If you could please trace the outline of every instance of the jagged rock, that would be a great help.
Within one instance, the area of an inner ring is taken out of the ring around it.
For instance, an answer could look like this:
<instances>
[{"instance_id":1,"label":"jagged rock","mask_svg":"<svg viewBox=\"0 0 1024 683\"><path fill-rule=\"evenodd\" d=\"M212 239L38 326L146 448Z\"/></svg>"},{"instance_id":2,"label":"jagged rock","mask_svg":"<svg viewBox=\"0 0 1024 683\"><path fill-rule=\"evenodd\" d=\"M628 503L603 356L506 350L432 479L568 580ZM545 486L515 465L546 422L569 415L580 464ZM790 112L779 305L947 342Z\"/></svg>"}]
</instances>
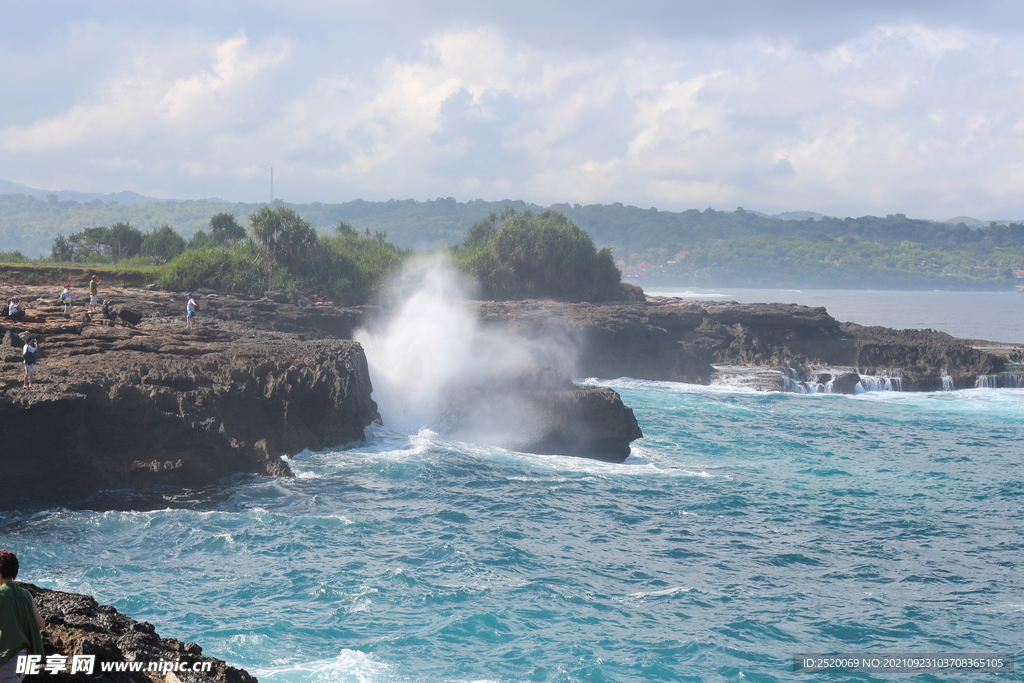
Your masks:
<instances>
[{"instance_id":1,"label":"jagged rock","mask_svg":"<svg viewBox=\"0 0 1024 683\"><path fill-rule=\"evenodd\" d=\"M35 500L61 498L109 488L138 488L159 484L189 486L201 485L237 472L287 476L289 469L280 457L309 448L320 449L362 439L364 426L378 419L363 351L353 340L299 340L292 335L255 330L223 321L190 332L181 328L179 318L166 318L134 328L123 325L66 322L7 330L14 337L32 333L41 339L34 388L21 390L21 354L6 356L0 372L0 468L4 469L6 490Z\"/></svg>"},{"instance_id":2,"label":"jagged rock","mask_svg":"<svg viewBox=\"0 0 1024 683\"><path fill-rule=\"evenodd\" d=\"M244 670L230 666L222 660L203 656L201 647L194 642L183 643L173 638L161 638L152 624L135 621L108 605L101 605L90 596L51 590L26 583L19 583L31 592L47 626L42 632L45 655L64 655L69 666L74 655L95 655L94 674L77 673L73 675L67 670L54 673L44 672L26 677L26 683L83 683L87 681L98 681L102 683L170 683L164 672L101 672L101 662L141 662L148 666L150 662L175 662L209 664L207 673L188 672L187 679L196 683L257 683L257 679Z\"/></svg>"},{"instance_id":3,"label":"jagged rock","mask_svg":"<svg viewBox=\"0 0 1024 683\"><path fill-rule=\"evenodd\" d=\"M115 312L119 318L133 325L137 325L142 322L144 316L142 312L124 304L120 304L112 307L113 312Z\"/></svg>"},{"instance_id":4,"label":"jagged rock","mask_svg":"<svg viewBox=\"0 0 1024 683\"><path fill-rule=\"evenodd\" d=\"M568 392L555 392L537 395L537 402L547 418L547 428L535 441L522 445L521 450L528 453L570 455L612 462L623 462L630 454L632 441L644 437L631 409L625 406L617 392L604 387L575 385Z\"/></svg>"},{"instance_id":5,"label":"jagged rock","mask_svg":"<svg viewBox=\"0 0 1024 683\"><path fill-rule=\"evenodd\" d=\"M445 409L446 419L442 429L447 433L467 440L496 445L528 453L568 455L620 463L629 456L631 442L643 436L632 410L624 405L618 393L608 388L573 384L568 376L548 368L536 368L530 371L482 384L450 387Z\"/></svg>"},{"instance_id":6,"label":"jagged rock","mask_svg":"<svg viewBox=\"0 0 1024 683\"><path fill-rule=\"evenodd\" d=\"M269 291L264 293L264 296L271 301L276 303L283 304L289 303L290 299L286 293L277 291Z\"/></svg>"},{"instance_id":7,"label":"jagged rock","mask_svg":"<svg viewBox=\"0 0 1024 683\"><path fill-rule=\"evenodd\" d=\"M839 394L853 394L861 380L860 374L850 372L852 373L845 373L834 379L831 392Z\"/></svg>"},{"instance_id":8,"label":"jagged rock","mask_svg":"<svg viewBox=\"0 0 1024 683\"><path fill-rule=\"evenodd\" d=\"M997 373L1005 369L1005 360L944 333L928 330L894 330L837 322L824 309L788 304L740 304L733 302L704 302L651 296L643 303L577 304L553 301L479 302L479 315L485 323L528 338L543 333L577 342L580 352L575 375L606 377L626 376L643 379L706 383L716 374L713 365L760 367L804 371L815 365L856 367L866 374L899 373L905 390L941 390L944 371L957 386L973 386L977 376ZM777 386L782 379L772 377L767 385ZM842 380L845 387L851 378Z\"/></svg>"}]
</instances>

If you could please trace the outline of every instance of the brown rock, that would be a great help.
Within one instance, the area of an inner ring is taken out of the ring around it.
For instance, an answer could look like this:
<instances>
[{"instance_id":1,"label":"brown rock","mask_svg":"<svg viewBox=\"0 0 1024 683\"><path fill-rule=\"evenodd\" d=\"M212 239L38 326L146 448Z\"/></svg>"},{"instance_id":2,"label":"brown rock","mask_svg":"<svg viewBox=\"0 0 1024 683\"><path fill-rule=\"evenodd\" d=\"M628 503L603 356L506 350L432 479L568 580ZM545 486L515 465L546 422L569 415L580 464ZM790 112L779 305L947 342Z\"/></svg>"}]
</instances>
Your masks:
<instances>
[{"instance_id":1,"label":"brown rock","mask_svg":"<svg viewBox=\"0 0 1024 683\"><path fill-rule=\"evenodd\" d=\"M46 589L25 583L20 583L31 592L48 627L42 631L45 655L64 655L69 666L74 655L92 655L96 657L93 675L79 673L72 676L68 670L51 674L47 672L25 677L26 683L64 683L94 681L105 683L152 683L166 680L160 672L101 672L101 662L142 662L148 667L149 663L174 662L201 665L202 673L188 672L187 677L191 683L257 683L257 679L245 671L231 666L222 660L203 656L201 647L195 643L183 643L173 638L160 638L152 624L135 621L108 605L101 605L90 596Z\"/></svg>"}]
</instances>

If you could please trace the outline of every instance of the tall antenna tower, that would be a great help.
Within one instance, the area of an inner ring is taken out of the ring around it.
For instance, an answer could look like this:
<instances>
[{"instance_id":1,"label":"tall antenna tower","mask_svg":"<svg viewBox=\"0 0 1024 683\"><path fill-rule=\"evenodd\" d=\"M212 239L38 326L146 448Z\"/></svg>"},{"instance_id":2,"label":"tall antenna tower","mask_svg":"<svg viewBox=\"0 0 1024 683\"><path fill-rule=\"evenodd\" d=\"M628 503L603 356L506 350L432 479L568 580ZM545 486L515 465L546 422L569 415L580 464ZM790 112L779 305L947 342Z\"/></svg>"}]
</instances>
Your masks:
<instances>
[{"instance_id":1,"label":"tall antenna tower","mask_svg":"<svg viewBox=\"0 0 1024 683\"><path fill-rule=\"evenodd\" d=\"M270 203L272 206L274 199L274 190L273 186L274 182L273 174L273 167L271 167L270 172Z\"/></svg>"}]
</instances>

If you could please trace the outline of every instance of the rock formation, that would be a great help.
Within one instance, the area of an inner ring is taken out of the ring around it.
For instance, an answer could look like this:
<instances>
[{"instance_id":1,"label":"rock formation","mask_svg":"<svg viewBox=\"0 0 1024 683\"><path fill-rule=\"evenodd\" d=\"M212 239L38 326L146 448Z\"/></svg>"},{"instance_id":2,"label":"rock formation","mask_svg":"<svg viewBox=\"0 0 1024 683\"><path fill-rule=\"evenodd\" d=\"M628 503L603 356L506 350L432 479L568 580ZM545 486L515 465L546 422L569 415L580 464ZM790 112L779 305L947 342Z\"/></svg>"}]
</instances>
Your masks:
<instances>
[{"instance_id":1,"label":"rock formation","mask_svg":"<svg viewBox=\"0 0 1024 683\"><path fill-rule=\"evenodd\" d=\"M532 371L491 383L453 387L445 406L445 431L464 440L491 444L527 453L569 455L611 462L622 462L629 456L631 442L643 436L632 410L624 405L618 393L605 387L577 385L567 376L548 368L536 368Z\"/></svg>"},{"instance_id":2,"label":"rock formation","mask_svg":"<svg viewBox=\"0 0 1024 683\"><path fill-rule=\"evenodd\" d=\"M745 304L650 297L643 303L597 305L548 301L480 302L479 310L482 320L528 338L543 332L577 340L580 351L576 373L583 376L620 377L700 383L710 383L720 365L785 369L792 368L801 380L810 380L820 366L857 369L868 375L891 373L901 375L903 390L942 390L945 374L956 388L973 387L978 376L1000 372L1006 366L1003 358L974 347L971 342L931 330L895 330L837 322L824 309L788 304ZM784 389L785 374L777 372L760 384L763 389ZM853 369L832 373L846 376L839 385L847 391L855 384Z\"/></svg>"},{"instance_id":3,"label":"rock formation","mask_svg":"<svg viewBox=\"0 0 1024 683\"><path fill-rule=\"evenodd\" d=\"M29 307L26 325L0 321L4 342L0 352L0 460L12 489L31 497L62 497L104 488L202 484L235 472L288 474L281 455L338 445L363 438L363 427L378 418L361 346L349 340L375 309L284 302L284 295L259 298L202 292L198 331L183 330L183 295L139 290L107 290L105 312L84 313L81 306L66 320L47 289L23 287L17 292ZM720 375L720 366L752 367L750 386L774 390L827 384L835 392L854 392L864 375L892 375L905 391L973 387L979 376L994 376L1006 368L1005 358L933 330L893 330L838 322L823 309L783 304L739 304L650 297L646 301L597 304L549 301L475 302L480 321L526 339L545 337L577 350L574 376L617 377L708 383ZM572 385L564 375L556 381L524 386L514 377L491 392L528 405L527 415L544 415L545 423L506 425L518 450L620 459L641 430L615 392ZM20 348L25 334L36 334L41 341L36 388L22 391ZM482 410L503 418L502 401L476 402L468 391L451 419Z\"/></svg>"},{"instance_id":4,"label":"rock formation","mask_svg":"<svg viewBox=\"0 0 1024 683\"><path fill-rule=\"evenodd\" d=\"M186 333L178 320L152 319L139 311L154 312L137 300L131 305L114 306L109 318L95 315L66 320L39 305L32 312L38 322L3 329L6 344L0 352L2 392L0 396L0 460L8 490L34 499L61 498L111 488L140 488L158 484L187 486L204 484L237 472L287 476L291 472L281 457L307 448L320 449L364 438L363 427L378 418L362 348L352 340L312 340L223 322ZM28 334L39 338L37 377L33 389L21 390L21 345Z\"/></svg>"},{"instance_id":5,"label":"rock formation","mask_svg":"<svg viewBox=\"0 0 1024 683\"><path fill-rule=\"evenodd\" d=\"M106 683L257 683L257 679L245 671L228 665L222 660L203 656L201 647L195 643L183 643L173 638L161 638L151 623L135 621L108 605L101 605L90 596L46 589L25 583L20 583L31 592L47 626L42 633L46 656L58 655L64 658L61 671L45 671L26 677L25 683L66 683L92 681ZM155 663L157 671L139 671L101 672L102 663L139 662L146 668ZM95 656L93 674L71 673L72 658L78 655ZM191 669L197 663L196 671L171 671L174 662Z\"/></svg>"},{"instance_id":6,"label":"rock formation","mask_svg":"<svg viewBox=\"0 0 1024 683\"><path fill-rule=\"evenodd\" d=\"M200 296L199 329L183 330L183 296L135 289L106 290L104 310L90 313L77 305L69 319L42 288L21 287L17 293L29 308L24 325L0 319L0 440L0 462L12 490L34 499L57 499L112 488L141 488L156 485L198 486L237 472L276 475L291 474L281 455L336 446L364 438L363 427L379 419L362 348L350 338L371 309L283 303L269 299L205 292ZM528 452L575 455L620 461L629 455L629 443L642 435L632 413L613 390L575 386L563 375L557 383L523 384L528 378L513 378L492 390L493 401L473 404L468 393L460 403L475 410L489 409L501 419L503 400L529 405L528 415L544 416L533 423L504 425L519 438L503 444ZM40 339L36 382L32 390L21 390L21 347L30 335Z\"/></svg>"}]
</instances>

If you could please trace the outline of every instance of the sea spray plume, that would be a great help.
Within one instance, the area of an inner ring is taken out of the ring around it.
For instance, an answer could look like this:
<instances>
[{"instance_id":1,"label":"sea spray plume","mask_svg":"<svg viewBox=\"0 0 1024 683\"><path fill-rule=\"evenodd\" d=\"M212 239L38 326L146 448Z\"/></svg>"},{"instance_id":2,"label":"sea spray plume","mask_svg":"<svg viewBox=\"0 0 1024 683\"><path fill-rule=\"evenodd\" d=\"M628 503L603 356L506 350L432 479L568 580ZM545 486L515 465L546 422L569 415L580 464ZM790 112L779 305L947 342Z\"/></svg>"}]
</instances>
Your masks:
<instances>
[{"instance_id":1,"label":"sea spray plume","mask_svg":"<svg viewBox=\"0 0 1024 683\"><path fill-rule=\"evenodd\" d=\"M546 333L528 339L480 324L476 310L466 298L467 286L442 255L410 261L390 287L380 320L356 333L356 338L365 347L374 388L374 396L386 426L411 434L424 427L459 438L515 448L543 436L547 427L544 414L530 395L537 390L572 387L568 377L575 359L575 343L555 325Z\"/></svg>"}]
</instances>

